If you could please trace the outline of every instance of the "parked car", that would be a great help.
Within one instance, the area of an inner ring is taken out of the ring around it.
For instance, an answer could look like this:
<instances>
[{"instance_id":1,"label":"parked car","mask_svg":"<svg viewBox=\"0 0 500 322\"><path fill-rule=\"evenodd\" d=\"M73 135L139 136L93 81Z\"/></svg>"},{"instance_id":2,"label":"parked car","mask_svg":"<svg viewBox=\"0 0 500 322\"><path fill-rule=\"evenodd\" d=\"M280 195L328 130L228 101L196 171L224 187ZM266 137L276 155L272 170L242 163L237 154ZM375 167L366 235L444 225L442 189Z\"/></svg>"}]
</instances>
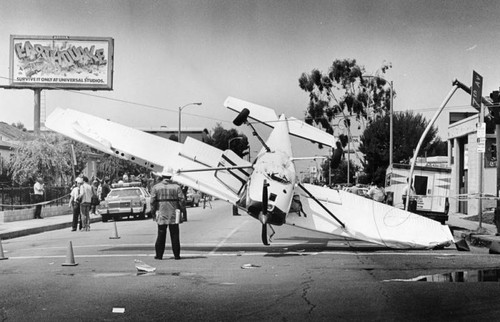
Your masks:
<instances>
[{"instance_id":1,"label":"parked car","mask_svg":"<svg viewBox=\"0 0 500 322\"><path fill-rule=\"evenodd\" d=\"M125 183L113 184L111 190L105 200L100 203L99 210L102 217L102 221L107 222L110 218L117 219L124 217L129 217L143 219L147 216L151 218L150 198L151 198L149 193L146 189L142 187L140 182L131 182L129 183Z\"/></svg>"},{"instance_id":2,"label":"parked car","mask_svg":"<svg viewBox=\"0 0 500 322\"><path fill-rule=\"evenodd\" d=\"M367 194L369 190L367 187L360 186L358 185L359 186L354 186L346 188L345 190L348 192L359 195L360 196L367 197Z\"/></svg>"},{"instance_id":3,"label":"parked car","mask_svg":"<svg viewBox=\"0 0 500 322\"><path fill-rule=\"evenodd\" d=\"M190 187L187 191L186 198L186 206L191 206L198 207L200 202L201 196L201 194L195 190L191 188Z\"/></svg>"}]
</instances>

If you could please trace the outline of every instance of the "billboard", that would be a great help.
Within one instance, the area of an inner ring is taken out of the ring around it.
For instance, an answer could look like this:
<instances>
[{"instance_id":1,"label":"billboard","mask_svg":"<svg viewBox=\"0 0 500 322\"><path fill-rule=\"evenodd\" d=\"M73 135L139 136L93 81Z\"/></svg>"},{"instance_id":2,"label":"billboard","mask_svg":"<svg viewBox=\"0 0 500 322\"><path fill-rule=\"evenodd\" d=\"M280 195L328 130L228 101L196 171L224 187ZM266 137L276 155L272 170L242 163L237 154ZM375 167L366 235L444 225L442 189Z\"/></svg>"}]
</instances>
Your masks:
<instances>
[{"instance_id":1,"label":"billboard","mask_svg":"<svg viewBox=\"0 0 500 322\"><path fill-rule=\"evenodd\" d=\"M113 85L114 39L107 37L84 37L62 36L30 36L10 35L10 86L18 88L48 88L103 90L113 90Z\"/></svg>"}]
</instances>

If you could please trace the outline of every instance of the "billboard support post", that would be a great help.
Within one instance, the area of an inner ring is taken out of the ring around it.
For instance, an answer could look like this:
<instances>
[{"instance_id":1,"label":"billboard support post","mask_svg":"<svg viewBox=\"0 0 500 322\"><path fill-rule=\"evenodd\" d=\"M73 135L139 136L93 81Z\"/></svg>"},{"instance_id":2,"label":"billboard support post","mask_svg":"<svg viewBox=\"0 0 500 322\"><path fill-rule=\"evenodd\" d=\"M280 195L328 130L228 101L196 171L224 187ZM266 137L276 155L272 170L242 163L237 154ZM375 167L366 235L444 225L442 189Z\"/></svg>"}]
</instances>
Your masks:
<instances>
[{"instance_id":1,"label":"billboard support post","mask_svg":"<svg viewBox=\"0 0 500 322\"><path fill-rule=\"evenodd\" d=\"M41 90L40 88L36 88L32 90L34 91L34 133L37 137L40 133L41 125Z\"/></svg>"}]
</instances>

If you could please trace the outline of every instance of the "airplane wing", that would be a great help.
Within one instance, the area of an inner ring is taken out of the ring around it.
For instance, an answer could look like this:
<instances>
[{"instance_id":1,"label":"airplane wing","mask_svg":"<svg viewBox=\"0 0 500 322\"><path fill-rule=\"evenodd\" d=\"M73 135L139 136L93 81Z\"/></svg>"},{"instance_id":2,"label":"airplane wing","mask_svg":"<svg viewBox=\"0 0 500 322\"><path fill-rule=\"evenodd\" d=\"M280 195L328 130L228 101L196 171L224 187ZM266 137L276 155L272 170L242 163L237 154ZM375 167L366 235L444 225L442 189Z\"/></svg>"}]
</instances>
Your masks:
<instances>
[{"instance_id":1,"label":"airplane wing","mask_svg":"<svg viewBox=\"0 0 500 322\"><path fill-rule=\"evenodd\" d=\"M232 97L228 97L225 101L224 106L239 113L244 109L248 109L250 113L248 117L252 119L268 126L274 128L273 123L277 122L279 119L274 110L269 108ZM333 147L335 143L335 137L321 130L295 118L289 117L287 119L290 134L313 142L328 146Z\"/></svg>"},{"instance_id":2,"label":"airplane wing","mask_svg":"<svg viewBox=\"0 0 500 322\"><path fill-rule=\"evenodd\" d=\"M230 150L222 151L197 140L188 137L183 144L157 136L84 113L73 110L56 108L47 119L45 124L48 128L101 151L135 163L155 172L173 172L172 180L234 204L238 199L238 193L250 174L251 163L240 158Z\"/></svg>"},{"instance_id":3,"label":"airplane wing","mask_svg":"<svg viewBox=\"0 0 500 322\"><path fill-rule=\"evenodd\" d=\"M454 240L449 227L438 222L406 211L347 192L307 184L297 186L292 207L286 218L286 223L295 226L341 236L370 242L392 248L401 248L428 249L453 244Z\"/></svg>"}]
</instances>

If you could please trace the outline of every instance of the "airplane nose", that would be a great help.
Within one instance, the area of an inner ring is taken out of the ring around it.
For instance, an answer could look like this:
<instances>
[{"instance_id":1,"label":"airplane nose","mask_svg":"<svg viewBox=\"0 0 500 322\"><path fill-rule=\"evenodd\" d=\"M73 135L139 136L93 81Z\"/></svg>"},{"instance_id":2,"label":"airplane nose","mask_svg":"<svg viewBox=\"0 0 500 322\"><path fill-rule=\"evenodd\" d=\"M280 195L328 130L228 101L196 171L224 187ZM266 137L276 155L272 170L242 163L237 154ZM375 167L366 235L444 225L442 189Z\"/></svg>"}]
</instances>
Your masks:
<instances>
[{"instance_id":1,"label":"airplane nose","mask_svg":"<svg viewBox=\"0 0 500 322\"><path fill-rule=\"evenodd\" d=\"M256 201L251 201L247 209L248 209L248 213L255 218L258 218L258 215L261 213L262 209L262 202Z\"/></svg>"}]
</instances>

